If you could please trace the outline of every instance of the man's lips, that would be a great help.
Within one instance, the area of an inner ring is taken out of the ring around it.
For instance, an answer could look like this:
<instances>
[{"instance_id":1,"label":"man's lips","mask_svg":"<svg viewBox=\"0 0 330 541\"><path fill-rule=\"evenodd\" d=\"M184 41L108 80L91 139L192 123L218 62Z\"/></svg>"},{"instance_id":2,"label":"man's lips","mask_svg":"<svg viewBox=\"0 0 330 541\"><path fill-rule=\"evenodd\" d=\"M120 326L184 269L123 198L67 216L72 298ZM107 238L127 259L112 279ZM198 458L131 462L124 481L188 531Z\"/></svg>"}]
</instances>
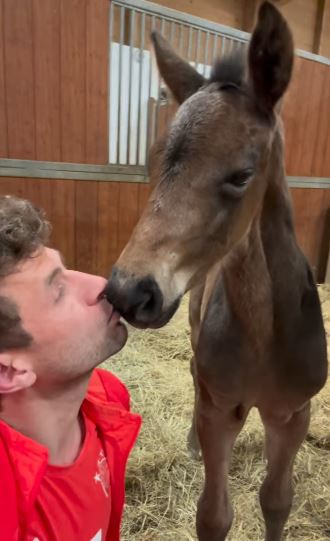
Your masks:
<instances>
[{"instance_id":1,"label":"man's lips","mask_svg":"<svg viewBox=\"0 0 330 541\"><path fill-rule=\"evenodd\" d=\"M120 315L114 308L112 305L111 308L110 314L108 318L108 324L117 324L119 321L121 316Z\"/></svg>"}]
</instances>

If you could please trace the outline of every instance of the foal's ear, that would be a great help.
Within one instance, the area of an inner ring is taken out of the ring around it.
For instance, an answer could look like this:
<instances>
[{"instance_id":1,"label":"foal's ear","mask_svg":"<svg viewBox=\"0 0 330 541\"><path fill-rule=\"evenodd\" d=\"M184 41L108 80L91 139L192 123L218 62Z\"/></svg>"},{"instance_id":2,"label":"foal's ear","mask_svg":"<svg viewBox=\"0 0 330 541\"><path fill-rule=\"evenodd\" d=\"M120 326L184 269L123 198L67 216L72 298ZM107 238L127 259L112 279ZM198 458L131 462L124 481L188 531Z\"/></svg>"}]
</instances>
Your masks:
<instances>
[{"instance_id":1,"label":"foal's ear","mask_svg":"<svg viewBox=\"0 0 330 541\"><path fill-rule=\"evenodd\" d=\"M294 51L293 41L291 32L284 18L280 13L270 2L266 1L261 6L259 10L257 25L252 35L249 51L249 76L258 105L265 111L271 111L284 93L290 81L292 72Z\"/></svg>"},{"instance_id":2,"label":"foal's ear","mask_svg":"<svg viewBox=\"0 0 330 541\"><path fill-rule=\"evenodd\" d=\"M157 62L160 74L178 102L181 103L194 93L204 84L205 80L192 66L176 54L169 44L159 32L153 31L151 35L154 47Z\"/></svg>"}]
</instances>

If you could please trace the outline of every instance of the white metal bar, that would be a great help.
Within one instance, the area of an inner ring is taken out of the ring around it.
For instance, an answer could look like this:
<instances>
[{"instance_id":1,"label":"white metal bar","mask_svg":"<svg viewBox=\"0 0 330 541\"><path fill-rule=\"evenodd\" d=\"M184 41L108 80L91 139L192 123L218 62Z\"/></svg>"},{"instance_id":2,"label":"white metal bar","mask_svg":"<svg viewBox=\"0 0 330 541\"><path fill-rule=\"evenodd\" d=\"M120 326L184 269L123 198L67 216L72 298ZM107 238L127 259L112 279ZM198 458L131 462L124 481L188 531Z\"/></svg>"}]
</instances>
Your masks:
<instances>
[{"instance_id":1,"label":"white metal bar","mask_svg":"<svg viewBox=\"0 0 330 541\"><path fill-rule=\"evenodd\" d=\"M112 134L111 133L111 125L110 114L112 114L111 109L111 91L110 93L111 85L111 76L110 78L111 71L112 49L113 22L114 13L113 2L110 2L109 15L109 43L108 48L109 46L108 53L108 158L110 162L110 142ZM118 126L117 129L118 131Z\"/></svg>"},{"instance_id":2,"label":"white metal bar","mask_svg":"<svg viewBox=\"0 0 330 541\"><path fill-rule=\"evenodd\" d=\"M136 159L136 163L139 164L140 160L140 141L141 119L141 102L142 80L142 68L144 60L144 47L145 25L145 14L141 14L141 24L140 47L140 54L139 61L140 59L139 70L139 75L138 98L138 124L137 122L138 127L137 138Z\"/></svg>"},{"instance_id":3,"label":"white metal bar","mask_svg":"<svg viewBox=\"0 0 330 541\"><path fill-rule=\"evenodd\" d=\"M209 40L209 32L206 33L205 44L204 60L203 73L204 78L206 73L206 68L208 60L208 56Z\"/></svg>"},{"instance_id":4,"label":"white metal bar","mask_svg":"<svg viewBox=\"0 0 330 541\"><path fill-rule=\"evenodd\" d=\"M120 10L120 29L119 44L120 42L119 49L119 66L118 89L118 124L117 147L117 163L120 163L120 146L121 124L121 87L122 65L122 60L123 38L124 24L125 8L121 7Z\"/></svg>"},{"instance_id":5,"label":"white metal bar","mask_svg":"<svg viewBox=\"0 0 330 541\"><path fill-rule=\"evenodd\" d=\"M126 163L129 164L130 162L130 152L131 130L131 112L132 90L132 68L133 60L134 38L134 31L135 11L131 9L130 16L130 36L129 43L130 41L129 59L128 92L128 104L127 127L127 138L126 159Z\"/></svg>"}]
</instances>

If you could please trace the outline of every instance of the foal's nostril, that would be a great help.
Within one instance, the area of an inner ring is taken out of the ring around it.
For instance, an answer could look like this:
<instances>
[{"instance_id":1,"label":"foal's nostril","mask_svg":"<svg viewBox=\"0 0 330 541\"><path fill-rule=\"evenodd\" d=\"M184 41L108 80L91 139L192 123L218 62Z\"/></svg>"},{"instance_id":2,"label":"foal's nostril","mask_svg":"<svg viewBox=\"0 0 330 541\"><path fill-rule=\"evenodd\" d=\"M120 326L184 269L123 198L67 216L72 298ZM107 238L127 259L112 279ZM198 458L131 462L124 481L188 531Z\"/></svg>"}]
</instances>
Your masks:
<instances>
[{"instance_id":1,"label":"foal's nostril","mask_svg":"<svg viewBox=\"0 0 330 541\"><path fill-rule=\"evenodd\" d=\"M122 315L127 321L138 324L139 323L148 325L159 318L162 311L163 301L163 297L158 285L154 278L150 276L145 277L142 279L137 279L115 268L109 281L106 288L106 295L108 299Z\"/></svg>"},{"instance_id":2,"label":"foal's nostril","mask_svg":"<svg viewBox=\"0 0 330 541\"><path fill-rule=\"evenodd\" d=\"M162 295L157 284L153 278L148 277L137 282L135 287L132 292L132 304L135 308L135 318L140 321L147 323L158 317L160 314L162 306Z\"/></svg>"}]
</instances>

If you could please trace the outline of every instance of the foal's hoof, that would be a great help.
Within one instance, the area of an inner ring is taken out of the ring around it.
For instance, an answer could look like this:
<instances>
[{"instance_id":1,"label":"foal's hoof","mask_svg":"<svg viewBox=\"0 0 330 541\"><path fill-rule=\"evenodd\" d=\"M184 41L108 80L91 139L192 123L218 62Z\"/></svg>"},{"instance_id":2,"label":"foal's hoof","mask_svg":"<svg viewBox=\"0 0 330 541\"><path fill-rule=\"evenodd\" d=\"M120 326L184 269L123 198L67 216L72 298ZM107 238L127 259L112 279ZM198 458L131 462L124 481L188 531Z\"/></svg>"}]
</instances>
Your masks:
<instances>
[{"instance_id":1,"label":"foal's hoof","mask_svg":"<svg viewBox=\"0 0 330 541\"><path fill-rule=\"evenodd\" d=\"M202 457L200 448L199 443L195 438L191 438L189 433L187 444L187 448L188 452L193 460L200 461L202 460Z\"/></svg>"},{"instance_id":2,"label":"foal's hoof","mask_svg":"<svg viewBox=\"0 0 330 541\"><path fill-rule=\"evenodd\" d=\"M202 459L202 457L200 449L190 446L190 445L188 442L187 448L190 455L193 460L198 461L200 462Z\"/></svg>"}]
</instances>

